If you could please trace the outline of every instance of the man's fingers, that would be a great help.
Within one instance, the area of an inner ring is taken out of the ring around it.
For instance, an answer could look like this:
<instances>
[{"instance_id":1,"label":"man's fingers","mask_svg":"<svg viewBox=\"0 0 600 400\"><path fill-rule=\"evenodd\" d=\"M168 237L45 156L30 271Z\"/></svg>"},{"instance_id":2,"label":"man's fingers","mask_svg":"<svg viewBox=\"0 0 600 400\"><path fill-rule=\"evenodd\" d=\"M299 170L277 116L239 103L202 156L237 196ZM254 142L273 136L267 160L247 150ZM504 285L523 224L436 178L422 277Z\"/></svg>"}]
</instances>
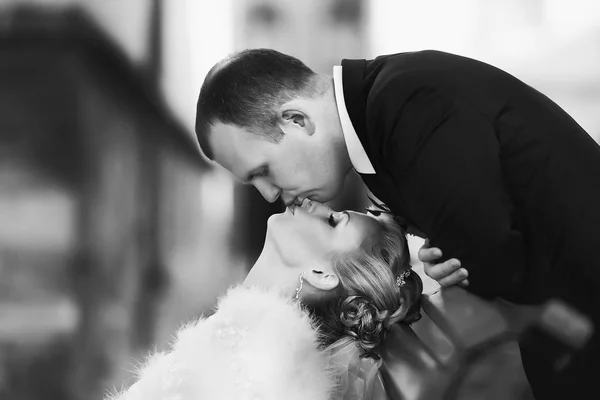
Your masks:
<instances>
[{"instance_id":1,"label":"man's fingers","mask_svg":"<svg viewBox=\"0 0 600 400\"><path fill-rule=\"evenodd\" d=\"M438 259L442 256L442 251L438 248L426 248L425 245L420 248L418 252L418 256L419 260L425 263L430 263Z\"/></svg>"},{"instance_id":2,"label":"man's fingers","mask_svg":"<svg viewBox=\"0 0 600 400\"><path fill-rule=\"evenodd\" d=\"M431 277L433 279L438 281L449 276L456 271L461 267L461 262L457 259L451 259L442 263L436 264L425 262L424 265L424 270L427 276Z\"/></svg>"},{"instance_id":3,"label":"man's fingers","mask_svg":"<svg viewBox=\"0 0 600 400\"><path fill-rule=\"evenodd\" d=\"M463 287L467 287L469 283L467 278L468 274L466 270L462 268L449 275L439 280L438 279L438 284L442 287L447 287L455 285L459 285Z\"/></svg>"},{"instance_id":4,"label":"man's fingers","mask_svg":"<svg viewBox=\"0 0 600 400\"><path fill-rule=\"evenodd\" d=\"M426 275L435 280L443 287L458 285L465 287L469 284L467 277L468 277L468 271L461 267L461 262L457 259L451 259L441 263L436 263L436 261L442 257L442 251L438 248L430 247L429 239L425 239L424 243L418 251L418 259L424 263L424 271Z\"/></svg>"}]
</instances>

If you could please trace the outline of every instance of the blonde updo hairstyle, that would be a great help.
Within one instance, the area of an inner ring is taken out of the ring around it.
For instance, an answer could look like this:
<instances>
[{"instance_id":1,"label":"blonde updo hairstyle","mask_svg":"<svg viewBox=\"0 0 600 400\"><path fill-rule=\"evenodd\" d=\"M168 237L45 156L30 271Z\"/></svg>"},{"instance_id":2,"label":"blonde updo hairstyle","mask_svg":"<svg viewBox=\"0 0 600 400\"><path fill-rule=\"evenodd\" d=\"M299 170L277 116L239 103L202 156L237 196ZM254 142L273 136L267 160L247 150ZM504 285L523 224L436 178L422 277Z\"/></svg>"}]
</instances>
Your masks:
<instances>
[{"instance_id":1,"label":"blonde updo hairstyle","mask_svg":"<svg viewBox=\"0 0 600 400\"><path fill-rule=\"evenodd\" d=\"M405 278L405 283L401 288L397 284L397 278L405 271L411 268L409 251L405 233L389 214L383 213L375 217L382 227L379 233L365 241L358 250L333 257L334 269L340 280L341 296L322 304L308 306L309 310L316 321L323 346L338 346L353 343L358 346L363 357L379 358L379 350L390 327L397 322L410 324L420 318L420 298L423 287L419 274L412 272Z\"/></svg>"}]
</instances>

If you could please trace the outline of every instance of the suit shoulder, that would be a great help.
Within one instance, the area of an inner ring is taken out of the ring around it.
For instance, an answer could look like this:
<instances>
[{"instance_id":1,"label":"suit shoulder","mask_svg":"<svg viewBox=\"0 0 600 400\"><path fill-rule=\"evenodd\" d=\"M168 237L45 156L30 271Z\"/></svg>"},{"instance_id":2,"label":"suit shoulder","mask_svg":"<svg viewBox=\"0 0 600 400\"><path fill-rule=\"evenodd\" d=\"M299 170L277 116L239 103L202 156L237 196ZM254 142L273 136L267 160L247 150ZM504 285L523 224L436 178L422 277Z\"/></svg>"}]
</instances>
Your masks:
<instances>
[{"instance_id":1,"label":"suit shoulder","mask_svg":"<svg viewBox=\"0 0 600 400\"><path fill-rule=\"evenodd\" d=\"M456 81L444 74L440 74L434 62L414 61L406 58L412 58L413 54L400 54L386 59L386 64L373 82L367 100L366 112L367 130L379 139L382 147L389 145L391 141L399 146L400 140L405 153L416 147L437 125L452 113L456 98L454 94ZM420 51L416 56L420 58L424 55ZM406 160L410 159L409 155L405 154ZM388 146L389 150L397 146ZM438 55L433 51L434 56Z\"/></svg>"},{"instance_id":2,"label":"suit shoulder","mask_svg":"<svg viewBox=\"0 0 600 400\"><path fill-rule=\"evenodd\" d=\"M373 60L371 84L367 103L375 107L380 106L382 101L386 102L392 97L398 106L413 99L416 94L425 92L437 94L428 98L443 97L470 102L480 98L486 91L502 94L509 87L514 86L515 78L495 67L480 61L466 57L434 50L424 50L415 52L402 53L385 56Z\"/></svg>"},{"instance_id":3,"label":"suit shoulder","mask_svg":"<svg viewBox=\"0 0 600 400\"><path fill-rule=\"evenodd\" d=\"M450 78L440 76L439 72L425 64L417 65L393 58L389 58L380 68L379 72L372 82L367 98L367 112L377 109L383 110L391 105L389 103L392 99L394 108L399 109L405 104L420 99L427 98L431 99L436 94L440 95L447 91L448 83L443 81ZM426 93L428 96L421 96Z\"/></svg>"}]
</instances>

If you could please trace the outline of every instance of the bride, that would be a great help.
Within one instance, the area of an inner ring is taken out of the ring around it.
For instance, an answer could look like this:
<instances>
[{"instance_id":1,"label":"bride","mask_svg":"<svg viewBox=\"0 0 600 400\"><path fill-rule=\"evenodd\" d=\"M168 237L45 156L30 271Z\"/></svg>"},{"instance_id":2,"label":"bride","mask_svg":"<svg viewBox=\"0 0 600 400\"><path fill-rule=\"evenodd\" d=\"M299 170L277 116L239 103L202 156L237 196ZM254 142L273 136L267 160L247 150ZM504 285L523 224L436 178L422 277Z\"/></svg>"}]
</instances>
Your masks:
<instances>
[{"instance_id":1,"label":"bride","mask_svg":"<svg viewBox=\"0 0 600 400\"><path fill-rule=\"evenodd\" d=\"M410 269L408 247L404 232L389 214L377 212L361 213L350 211L335 212L323 204L305 199L302 206L288 207L285 212L270 217L263 250L244 282L230 289L219 301L217 310L212 316L187 323L176 335L170 352L152 354L139 370L137 381L127 389L107 397L116 400L281 399L386 399L378 374L379 350L391 325L397 323L411 323L419 318L419 300L422 290L421 278Z\"/></svg>"}]
</instances>

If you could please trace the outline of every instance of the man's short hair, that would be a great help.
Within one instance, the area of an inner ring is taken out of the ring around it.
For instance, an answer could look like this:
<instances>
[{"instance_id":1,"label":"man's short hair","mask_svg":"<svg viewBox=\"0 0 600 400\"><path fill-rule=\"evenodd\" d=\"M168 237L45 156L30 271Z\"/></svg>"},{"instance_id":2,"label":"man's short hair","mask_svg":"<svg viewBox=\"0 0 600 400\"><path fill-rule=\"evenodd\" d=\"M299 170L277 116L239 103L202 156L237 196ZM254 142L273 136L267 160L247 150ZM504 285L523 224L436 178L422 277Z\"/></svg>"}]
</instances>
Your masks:
<instances>
[{"instance_id":1,"label":"man's short hair","mask_svg":"<svg viewBox=\"0 0 600 400\"><path fill-rule=\"evenodd\" d=\"M233 124L246 129L253 133L278 144L284 135L278 125L277 109L282 104L294 98L302 96L314 96L318 91L315 81L316 74L300 60L270 49L249 49L234 54L214 65L205 78L198 98L195 129L200 146L207 158L214 159L208 140L211 128L216 123Z\"/></svg>"}]
</instances>

